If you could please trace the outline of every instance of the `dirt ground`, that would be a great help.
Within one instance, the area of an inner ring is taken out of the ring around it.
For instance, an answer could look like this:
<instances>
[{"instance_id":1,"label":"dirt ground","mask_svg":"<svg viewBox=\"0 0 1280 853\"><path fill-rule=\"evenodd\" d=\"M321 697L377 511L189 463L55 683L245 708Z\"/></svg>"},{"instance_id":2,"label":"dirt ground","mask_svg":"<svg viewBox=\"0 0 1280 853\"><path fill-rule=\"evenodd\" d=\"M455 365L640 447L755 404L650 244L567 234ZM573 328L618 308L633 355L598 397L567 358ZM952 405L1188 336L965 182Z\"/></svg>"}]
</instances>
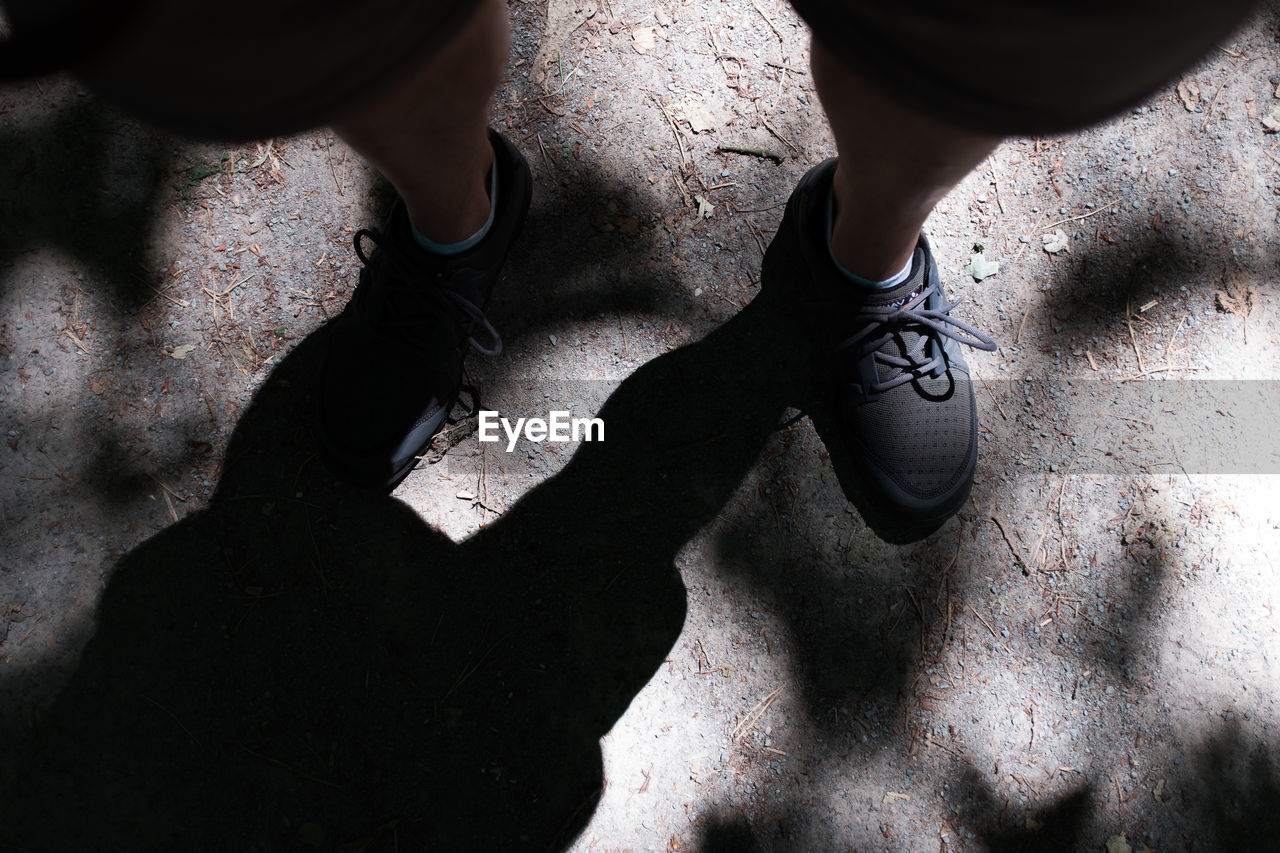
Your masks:
<instances>
[{"instance_id":1,"label":"dirt ground","mask_svg":"<svg viewBox=\"0 0 1280 853\"><path fill-rule=\"evenodd\" d=\"M515 419L562 410L605 419L604 443L483 445L465 424L387 499L349 494L318 463L309 429L314 343L358 281L353 232L381 221L390 196L368 165L325 129L233 147L159 135L59 78L5 90L0 113L0 745L0 849L665 850L737 851L1273 850L1280 846L1280 576L1280 319L1277 315L1280 173L1280 16L1274 6L1146 104L1077 136L1010 140L942 202L926 227L960 316L997 338L998 352L968 354L979 385L980 463L971 504L924 543L885 545L846 502L811 423L789 406L796 362L758 297L760 259L798 177L833 151L808 72L807 31L781 0L635 3L630 0L511 2L516 46L492 119L525 153L536 177L533 210L490 311L507 351L468 365L485 405ZM978 245L1000 271L978 283L965 269Z\"/></svg>"}]
</instances>

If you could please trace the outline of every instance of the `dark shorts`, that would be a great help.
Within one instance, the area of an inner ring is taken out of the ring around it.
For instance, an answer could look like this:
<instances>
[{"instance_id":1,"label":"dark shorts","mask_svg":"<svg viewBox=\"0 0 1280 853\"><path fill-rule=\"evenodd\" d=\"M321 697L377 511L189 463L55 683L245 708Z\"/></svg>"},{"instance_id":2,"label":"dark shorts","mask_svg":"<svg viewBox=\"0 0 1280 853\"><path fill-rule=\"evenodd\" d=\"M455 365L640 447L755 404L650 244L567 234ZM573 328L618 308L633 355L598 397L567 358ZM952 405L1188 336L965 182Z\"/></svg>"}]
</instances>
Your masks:
<instances>
[{"instance_id":1,"label":"dark shorts","mask_svg":"<svg viewBox=\"0 0 1280 853\"><path fill-rule=\"evenodd\" d=\"M822 42L878 87L940 119L998 135L1039 134L1080 128L1108 117L1150 94L1206 53L1244 21L1255 0L968 0L794 0L793 4ZM101 42L111 46L78 71L101 94L155 123L189 134L216 137L265 137L330 123L370 93L431 55L461 25L472 6L471 0L227 0L215 4L172 0L58 0L111 12L100 16L104 26L128 19L120 10L134 8L136 22ZM41 5L39 0L3 0L15 12Z\"/></svg>"},{"instance_id":2,"label":"dark shorts","mask_svg":"<svg viewBox=\"0 0 1280 853\"><path fill-rule=\"evenodd\" d=\"M90 41L71 69L98 94L156 125L182 134L221 139L264 138L326 125L391 81L428 59L465 22L475 3L468 0L163 0L0 0L10 17L18 40L22 41L24 19L52 51L65 50L61 33L72 30L72 43ZM62 21L50 21L49 5L71 8Z\"/></svg>"},{"instance_id":3,"label":"dark shorts","mask_svg":"<svg viewBox=\"0 0 1280 853\"><path fill-rule=\"evenodd\" d=\"M1144 99L1210 51L1244 22L1258 2L1251 0L914 0L791 0L823 44L840 55L874 85L936 117L980 131L1004 135L1032 135L1079 129L1100 121Z\"/></svg>"}]
</instances>

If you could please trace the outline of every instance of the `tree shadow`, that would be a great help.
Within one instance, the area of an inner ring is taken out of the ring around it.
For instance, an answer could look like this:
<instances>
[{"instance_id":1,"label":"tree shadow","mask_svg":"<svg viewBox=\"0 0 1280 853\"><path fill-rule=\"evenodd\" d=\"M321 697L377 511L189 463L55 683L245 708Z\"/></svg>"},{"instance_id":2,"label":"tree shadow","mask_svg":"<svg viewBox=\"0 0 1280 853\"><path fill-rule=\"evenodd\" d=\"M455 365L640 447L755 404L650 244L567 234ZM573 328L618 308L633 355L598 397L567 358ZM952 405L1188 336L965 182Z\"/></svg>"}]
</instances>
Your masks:
<instances>
[{"instance_id":1,"label":"tree shadow","mask_svg":"<svg viewBox=\"0 0 1280 853\"><path fill-rule=\"evenodd\" d=\"M608 423L608 441L582 445L568 466L471 539L453 544L395 499L351 493L334 483L315 458L309 427L311 380L323 331L305 341L278 366L236 428L220 484L209 507L158 535L123 558L102 599L98 629L71 681L42 720L9 733L0 820L17 849L277 849L317 846L333 849L553 849L571 840L589 820L603 780L599 742L664 659L684 624L685 590L673 563L677 551L722 508L776 427L800 367L791 333L760 299L707 338L652 361L624 382L598 415Z\"/></svg>"},{"instance_id":2,"label":"tree shadow","mask_svg":"<svg viewBox=\"0 0 1280 853\"><path fill-rule=\"evenodd\" d=\"M139 269L146 256L157 200L169 167L169 139L127 120L99 100L78 92L51 111L47 119L0 132L0 149L7 153L0 163L0 184L7 188L0 200L0 258L49 247L75 260L93 280L106 282L124 301L152 295ZM9 278L0 265L0 281Z\"/></svg>"},{"instance_id":3,"label":"tree shadow","mask_svg":"<svg viewBox=\"0 0 1280 853\"><path fill-rule=\"evenodd\" d=\"M741 817L730 814L712 816L706 820L701 828L701 837L698 849L702 853L759 853L760 848L748 822Z\"/></svg>"},{"instance_id":4,"label":"tree shadow","mask_svg":"<svg viewBox=\"0 0 1280 853\"><path fill-rule=\"evenodd\" d=\"M1215 849L1237 851L1274 851L1280 839L1280 769L1271 743L1247 735L1239 723L1232 723L1218 731L1201 746L1195 759L1192 777L1186 781L1203 826Z\"/></svg>"},{"instance_id":5,"label":"tree shadow","mask_svg":"<svg viewBox=\"0 0 1280 853\"><path fill-rule=\"evenodd\" d=\"M953 786L965 801L964 811L969 817L970 827L983 843L985 849L1010 853L1047 853L1051 851L1069 852L1081 849L1094 807L1092 791L1089 784L1082 785L1057 798L1036 806L1029 811L1011 814L999 807L997 796L974 768L968 767Z\"/></svg>"},{"instance_id":6,"label":"tree shadow","mask_svg":"<svg viewBox=\"0 0 1280 853\"><path fill-rule=\"evenodd\" d=\"M1136 230L1122 250L1116 247L1098 248L1085 246L1061 263L1055 265L1049 278L1051 285L1042 303L1054 329L1053 341L1067 347L1115 328L1143 303L1157 298L1163 304L1162 310L1173 312L1180 299L1210 297L1234 275L1245 276L1266 291L1280 267L1280 257L1264 250L1231 252L1223 245L1222 226L1211 221L1193 221L1194 232L1183 235ZM1116 253L1126 251L1131 257L1117 260Z\"/></svg>"}]
</instances>

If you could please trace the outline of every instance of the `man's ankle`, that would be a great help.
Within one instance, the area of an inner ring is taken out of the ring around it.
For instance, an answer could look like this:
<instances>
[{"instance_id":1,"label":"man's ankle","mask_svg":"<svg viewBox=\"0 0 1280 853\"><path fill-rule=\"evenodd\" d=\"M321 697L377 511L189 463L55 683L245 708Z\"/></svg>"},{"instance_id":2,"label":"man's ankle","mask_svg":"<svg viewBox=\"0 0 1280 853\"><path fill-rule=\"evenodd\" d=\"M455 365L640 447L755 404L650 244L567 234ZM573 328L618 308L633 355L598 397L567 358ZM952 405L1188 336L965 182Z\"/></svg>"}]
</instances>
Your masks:
<instances>
[{"instance_id":1,"label":"man's ankle","mask_svg":"<svg viewBox=\"0 0 1280 853\"><path fill-rule=\"evenodd\" d=\"M433 239L418 228L411 218L410 223L411 234L418 246L435 255L447 256L460 254L475 246L489 233L495 218L498 201L498 186L497 163L495 158L486 183L489 205L488 217L476 231L460 240L441 242Z\"/></svg>"}]
</instances>

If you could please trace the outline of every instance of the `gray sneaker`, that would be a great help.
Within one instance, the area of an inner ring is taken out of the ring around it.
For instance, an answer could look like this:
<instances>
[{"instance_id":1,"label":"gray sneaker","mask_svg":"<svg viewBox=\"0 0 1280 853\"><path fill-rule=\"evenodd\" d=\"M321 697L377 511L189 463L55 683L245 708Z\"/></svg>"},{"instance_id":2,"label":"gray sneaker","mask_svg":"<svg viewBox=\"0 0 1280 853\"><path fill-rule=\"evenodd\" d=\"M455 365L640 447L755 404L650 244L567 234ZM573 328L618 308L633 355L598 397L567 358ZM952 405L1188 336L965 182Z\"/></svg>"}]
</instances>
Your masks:
<instances>
[{"instance_id":1,"label":"gray sneaker","mask_svg":"<svg viewBox=\"0 0 1280 853\"><path fill-rule=\"evenodd\" d=\"M762 287L775 291L795 312L814 349L816 382L807 409L827 449L844 491L874 531L888 542L911 542L926 537L960 509L970 493L977 460L977 420L974 393L960 344L991 352L997 346L988 336L949 314L960 303L947 301L928 242L921 236L913 257L910 277L903 284L881 291L858 287L840 274L828 249L826 206L836 161L833 157L810 170L791 194L780 228L763 259Z\"/></svg>"},{"instance_id":2,"label":"gray sneaker","mask_svg":"<svg viewBox=\"0 0 1280 853\"><path fill-rule=\"evenodd\" d=\"M506 138L491 130L498 176L495 218L488 235L475 246L459 255L441 257L427 252L414 242L404 205L398 200L384 229L357 231L354 250L364 264L357 289L343 313L323 331L323 351L317 383L314 431L323 460L331 471L352 485L390 492L415 466L435 434L443 428L461 391L464 358L472 350L494 357L502 351L501 339L484 312L506 257L529 209L531 197L530 170L524 158ZM365 241L377 247L366 255Z\"/></svg>"}]
</instances>

